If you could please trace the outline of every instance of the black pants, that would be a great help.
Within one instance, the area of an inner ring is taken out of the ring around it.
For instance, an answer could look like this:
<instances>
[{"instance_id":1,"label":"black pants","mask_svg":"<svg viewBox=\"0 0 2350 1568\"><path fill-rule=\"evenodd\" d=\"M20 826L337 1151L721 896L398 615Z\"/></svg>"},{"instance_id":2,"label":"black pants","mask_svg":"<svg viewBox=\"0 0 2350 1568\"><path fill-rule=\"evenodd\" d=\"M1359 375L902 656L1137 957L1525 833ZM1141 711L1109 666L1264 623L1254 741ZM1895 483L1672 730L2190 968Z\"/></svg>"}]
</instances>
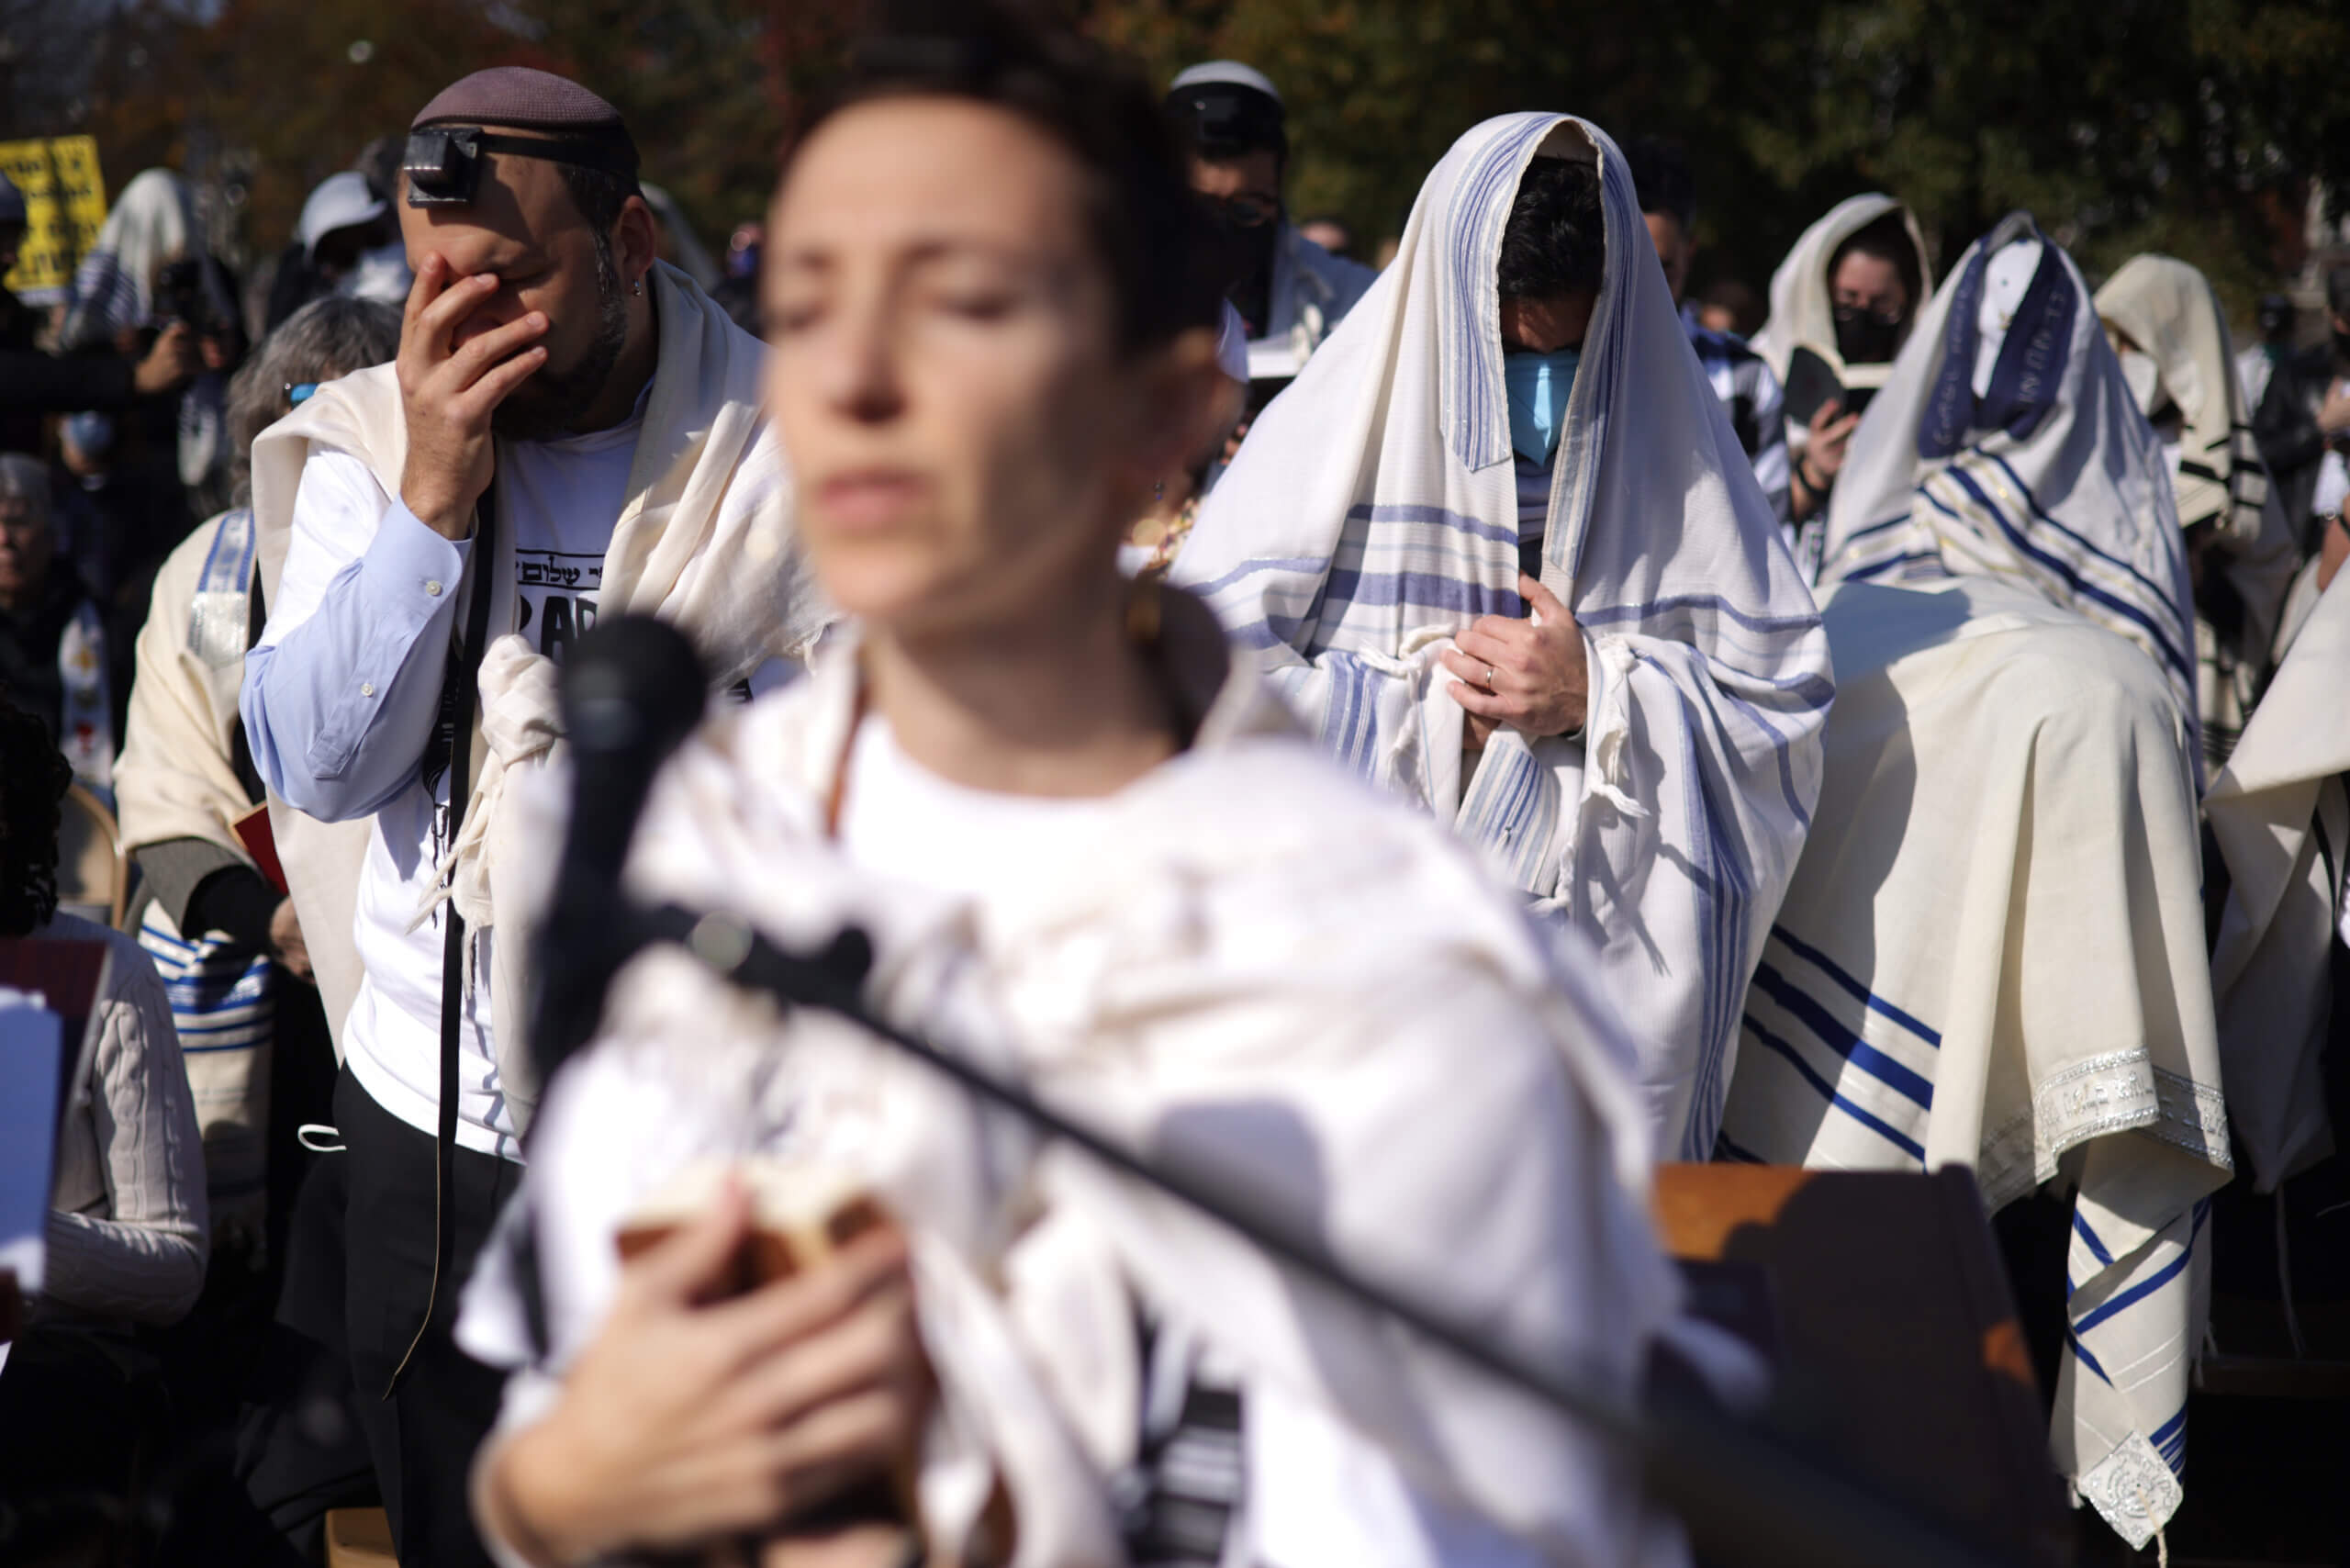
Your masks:
<instances>
[{"instance_id":1,"label":"black pants","mask_svg":"<svg viewBox=\"0 0 2350 1568\"><path fill-rule=\"evenodd\" d=\"M346 1283L348 1348L358 1411L402 1563L431 1568L489 1564L469 1514L468 1476L475 1451L495 1420L504 1376L464 1355L450 1338L463 1285L501 1206L519 1181L519 1165L461 1148L454 1151L451 1215L454 1238L453 1269L434 1297L435 1141L375 1103L345 1067L335 1087L336 1124L347 1148ZM431 1300L432 1319L392 1395L386 1398Z\"/></svg>"}]
</instances>

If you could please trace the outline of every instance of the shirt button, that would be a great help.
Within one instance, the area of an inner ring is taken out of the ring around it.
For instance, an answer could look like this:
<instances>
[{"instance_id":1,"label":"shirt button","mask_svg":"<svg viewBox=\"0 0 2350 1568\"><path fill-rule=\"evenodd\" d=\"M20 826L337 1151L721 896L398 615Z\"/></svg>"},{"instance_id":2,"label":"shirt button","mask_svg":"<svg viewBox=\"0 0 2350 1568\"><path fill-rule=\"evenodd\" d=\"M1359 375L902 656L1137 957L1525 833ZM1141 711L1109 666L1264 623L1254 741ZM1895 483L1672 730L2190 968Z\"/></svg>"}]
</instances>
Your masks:
<instances>
[{"instance_id":1,"label":"shirt button","mask_svg":"<svg viewBox=\"0 0 2350 1568\"><path fill-rule=\"evenodd\" d=\"M428 596L436 597L440 596L442 591L442 584L437 580L429 580L423 585Z\"/></svg>"},{"instance_id":2,"label":"shirt button","mask_svg":"<svg viewBox=\"0 0 2350 1568\"><path fill-rule=\"evenodd\" d=\"M360 689L363 697L371 698L375 694L375 685L371 682L363 682Z\"/></svg>"}]
</instances>

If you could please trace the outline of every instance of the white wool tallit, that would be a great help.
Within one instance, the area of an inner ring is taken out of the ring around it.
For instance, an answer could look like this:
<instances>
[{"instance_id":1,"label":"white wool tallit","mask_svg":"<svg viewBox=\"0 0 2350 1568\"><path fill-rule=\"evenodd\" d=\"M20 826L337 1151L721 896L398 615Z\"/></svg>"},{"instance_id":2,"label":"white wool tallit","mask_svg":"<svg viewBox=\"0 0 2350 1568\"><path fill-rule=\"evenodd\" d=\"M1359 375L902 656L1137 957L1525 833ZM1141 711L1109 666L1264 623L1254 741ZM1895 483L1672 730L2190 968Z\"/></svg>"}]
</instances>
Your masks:
<instances>
[{"instance_id":1,"label":"white wool tallit","mask_svg":"<svg viewBox=\"0 0 2350 1568\"><path fill-rule=\"evenodd\" d=\"M858 711L854 652L830 650L806 682L707 726L661 777L630 857L635 895L736 912L786 944L811 945L852 922L872 934L878 961L866 995L883 1014L1017 1077L1061 1112L1225 1182L1253 1205L1305 1227L1343 1262L1628 1393L1677 1292L1644 1217L1650 1152L1624 1036L1583 946L1528 922L1457 842L1334 769L1249 671L1226 676L1187 752L1090 809L1020 882L973 902L861 870L828 839L824 814ZM926 1450L924 1511L948 1556L962 1525L948 1499L953 1462L977 1449L1013 1496L1020 1564L1120 1562L1110 1479L1134 1459L1141 1408L1136 1317L1196 1330L1242 1373L1244 1409L1263 1414L1290 1400L1369 1437L1434 1497L1491 1516L1561 1563L1638 1563L1678 1555L1640 1501L1628 1458L1526 1406L1404 1333L1289 1276L1233 1234L975 1107L937 1076L814 1014L779 1020L676 956L651 954L620 975L604 1036L554 1081L522 1195L539 1230L550 1363L566 1367L609 1307L617 1225L684 1163L761 1151L849 1174L885 1196L913 1234L921 1323L954 1438ZM516 1314L503 1264L491 1263L469 1293L462 1338L481 1355ZM1416 1561L1400 1539L1369 1561Z\"/></svg>"},{"instance_id":2,"label":"white wool tallit","mask_svg":"<svg viewBox=\"0 0 2350 1568\"><path fill-rule=\"evenodd\" d=\"M789 483L778 446L759 418L763 349L676 269L658 263L651 273L660 350L621 510L604 559L599 612L655 612L688 632L720 687L734 684L770 657L800 658L828 616L789 543ZM515 528L500 518L491 559L474 554L459 591L468 604L476 572L491 571L490 641L481 663L474 775L462 833L441 873L450 901L476 933L494 929L509 879L543 876L506 851L514 836L502 811L513 770L546 761L559 740L554 666L516 634ZM331 383L255 441L252 458L263 583L273 599L287 549L302 467L313 451L341 451L364 460L387 494L397 495L407 441L396 366L384 364ZM361 978L349 937L351 902L366 841L367 823L319 824L273 800L277 841L337 1029ZM523 933L500 929L494 952L494 1041L505 1092L522 1119L536 1098L521 1027ZM314 898L327 917L314 929L306 914Z\"/></svg>"},{"instance_id":3,"label":"white wool tallit","mask_svg":"<svg viewBox=\"0 0 2350 1568\"><path fill-rule=\"evenodd\" d=\"M1672 1159L1709 1158L1736 1043L1736 1002L1810 820L1820 724L1834 692L1817 610L1674 312L1619 151L1596 127L1562 115L1521 114L1483 122L1459 140L1424 184L1394 263L1263 416L1204 506L1173 576L1208 599L1237 643L1257 652L1273 684L1346 766L1449 822L1547 913L1585 936L1642 1046L1640 1075L1662 1149ZM1518 511L1498 323L1498 250L1523 171L1537 155L1596 161L1604 187L1606 262L1557 451L1540 577L1581 625L1592 668L1589 715L1580 738L1496 734L1464 778L1463 716L1437 653L1483 614L1520 616Z\"/></svg>"},{"instance_id":4,"label":"white wool tallit","mask_svg":"<svg viewBox=\"0 0 2350 1568\"><path fill-rule=\"evenodd\" d=\"M1913 214L1894 197L1876 192L1846 198L1804 232L1774 274L1769 289L1770 316L1750 342L1785 385L1791 357L1799 346L1819 355L1847 386L1883 385L1877 367L1847 367L1838 349L1829 267L1841 245L1887 214L1898 212L1917 252L1922 294L1933 293L1933 274L1924 239Z\"/></svg>"},{"instance_id":5,"label":"white wool tallit","mask_svg":"<svg viewBox=\"0 0 2350 1568\"><path fill-rule=\"evenodd\" d=\"M2199 709L2207 764L2223 765L2259 695L2282 605L2300 560L2298 542L2271 487L2254 437L2224 314L2203 274L2186 263L2161 255L2140 255L2124 263L2094 297L2098 315L2150 357L2184 420L2173 489L2178 523L2184 531L2206 524L2212 531L2210 566L2222 569L2241 605L2241 623L2224 635L2199 613L2197 623Z\"/></svg>"},{"instance_id":6,"label":"white wool tallit","mask_svg":"<svg viewBox=\"0 0 2350 1568\"><path fill-rule=\"evenodd\" d=\"M2179 1502L2189 1375L2204 1322L2199 1233L2208 1194L2228 1180L2230 1157L2203 938L2196 800L2188 721L2151 664L2131 644L2012 582L1967 578L1931 592L1847 584L1824 610L1840 678L1818 820L1746 1000L1745 1036L1722 1140L1734 1158L1839 1169L1972 1168L1993 1211L2058 1178L2073 1186L2066 1352L2058 1377L2051 1441L2060 1470L2132 1545L2142 1547Z\"/></svg>"},{"instance_id":7,"label":"white wool tallit","mask_svg":"<svg viewBox=\"0 0 2350 1568\"><path fill-rule=\"evenodd\" d=\"M2190 722L2197 711L2192 600L2168 474L2154 435L2131 394L2076 266L2020 211L1971 248L1919 319L1886 384L1862 418L1830 503L1820 581L1929 582L1957 577L2007 577L2139 644L2154 660ZM2010 247L2038 245L2037 265L2013 298L1986 292L1992 261ZM1986 297L1997 319L1986 330Z\"/></svg>"},{"instance_id":8,"label":"white wool tallit","mask_svg":"<svg viewBox=\"0 0 2350 1568\"><path fill-rule=\"evenodd\" d=\"M2211 965L2229 1103L2259 1191L2267 1192L2333 1150L2321 1060L2333 1009L2327 955L2337 937L2346 847L2350 847L2350 702L2344 678L2350 671L2350 584L2343 575L2323 593L2206 801L2206 813L2231 882Z\"/></svg>"}]
</instances>

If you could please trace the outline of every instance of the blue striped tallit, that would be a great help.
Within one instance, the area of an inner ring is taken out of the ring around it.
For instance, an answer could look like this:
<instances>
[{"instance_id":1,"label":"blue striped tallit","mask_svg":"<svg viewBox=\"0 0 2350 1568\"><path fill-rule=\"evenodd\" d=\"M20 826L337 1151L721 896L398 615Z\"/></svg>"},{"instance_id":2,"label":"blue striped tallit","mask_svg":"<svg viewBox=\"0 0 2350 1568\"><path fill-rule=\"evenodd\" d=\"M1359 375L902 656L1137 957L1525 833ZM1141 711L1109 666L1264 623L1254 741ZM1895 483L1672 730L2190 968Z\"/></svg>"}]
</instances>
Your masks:
<instances>
[{"instance_id":1,"label":"blue striped tallit","mask_svg":"<svg viewBox=\"0 0 2350 1568\"><path fill-rule=\"evenodd\" d=\"M2074 1241L2065 1306L2072 1335L2056 1394L2051 1445L2061 1470L2123 1537L2143 1546L2181 1497L2185 1397L2203 1319L2198 1235L2203 1199L2229 1177L2229 1146L2202 923L2190 716L2139 647L2009 579L1961 577L1932 592L1847 583L1825 607L1841 689L1825 734L1826 777L1814 829L1743 1001L1741 1047L1721 1145L1729 1158L1838 1169L1914 1170L1971 1165L1993 1210L2053 1181L2071 1181Z\"/></svg>"},{"instance_id":2,"label":"blue striped tallit","mask_svg":"<svg viewBox=\"0 0 2350 1568\"><path fill-rule=\"evenodd\" d=\"M2025 213L2014 214L1969 251L1922 314L1858 429L1830 502L1820 580L1896 583L1980 577L2009 578L2136 644L2153 659L2190 722L2198 710L2193 610L2169 475L2157 441L2131 395L2078 269ZM1986 321L1986 272L2009 245L2039 245L2039 263L2009 319Z\"/></svg>"},{"instance_id":3,"label":"blue striped tallit","mask_svg":"<svg viewBox=\"0 0 2350 1568\"><path fill-rule=\"evenodd\" d=\"M1170 579L1209 599L1237 643L1259 654L1271 681L1345 765L1450 822L1546 913L1586 937L1644 1048L1640 1072L1661 1148L1680 1159L1711 1150L1737 1041L1737 1002L1807 829L1818 784L1818 735L1834 690L1815 605L1673 307L1617 148L1585 120L1524 113L1483 122L1459 140L1423 185L1396 261L1261 418L1204 507ZM1483 614L1520 617L1518 509L1498 329L1498 250L1522 173L1537 155L1597 162L1606 225L1605 273L1571 394L1553 475L1540 577L1583 628L1593 676L1587 726L1575 740L1501 734L1464 769L1461 712L1436 655Z\"/></svg>"},{"instance_id":4,"label":"blue striped tallit","mask_svg":"<svg viewBox=\"0 0 2350 1568\"><path fill-rule=\"evenodd\" d=\"M191 939L181 935L160 902L150 902L136 936L162 976L185 1062L204 1150L207 1193L217 1233L224 1226L246 1226L258 1240L266 1211L266 1143L271 1053L275 1016L274 979L269 956L242 950L221 932Z\"/></svg>"}]
</instances>

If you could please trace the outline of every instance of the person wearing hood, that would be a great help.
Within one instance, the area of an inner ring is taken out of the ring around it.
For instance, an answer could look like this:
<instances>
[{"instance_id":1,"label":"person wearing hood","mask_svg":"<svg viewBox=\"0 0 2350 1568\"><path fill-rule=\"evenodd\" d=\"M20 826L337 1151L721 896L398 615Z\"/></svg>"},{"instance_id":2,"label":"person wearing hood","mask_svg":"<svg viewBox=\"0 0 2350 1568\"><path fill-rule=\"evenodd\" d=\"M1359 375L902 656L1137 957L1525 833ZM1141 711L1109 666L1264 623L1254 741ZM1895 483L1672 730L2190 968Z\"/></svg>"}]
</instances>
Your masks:
<instances>
[{"instance_id":1,"label":"person wearing hood","mask_svg":"<svg viewBox=\"0 0 2350 1568\"><path fill-rule=\"evenodd\" d=\"M1872 194L1848 198L1804 232L1774 274L1770 286L1770 317L1751 342L1785 389L1788 446L1791 457L1790 514L1797 528L1807 580L1817 577L1821 520L1863 410L1886 376L1934 283L1922 233L1911 210L1889 196Z\"/></svg>"},{"instance_id":2,"label":"person wearing hood","mask_svg":"<svg viewBox=\"0 0 2350 1568\"><path fill-rule=\"evenodd\" d=\"M1824 614L1839 681L1816 823L1743 1002L1742 1048L1722 1138L1730 1158L1835 1169L1971 1168L2003 1241L2051 1417L2056 1468L2132 1548L2151 1543L2182 1499L2188 1393L2202 1334L2209 1196L2230 1179L2232 1156L2204 941L2192 603L2171 477L2074 263L2020 212L1970 249L1919 318L1854 437L1827 519Z\"/></svg>"},{"instance_id":3,"label":"person wearing hood","mask_svg":"<svg viewBox=\"0 0 2350 1568\"><path fill-rule=\"evenodd\" d=\"M2203 274L2166 255L2140 255L2124 263L2096 294L2094 305L2109 335L2134 399L2154 427L2172 478L2195 599L2199 709L2205 764L2212 777L2224 765L2265 685L2282 605L2300 560L2297 535L2273 492L2244 404L2224 313Z\"/></svg>"},{"instance_id":4,"label":"person wearing hood","mask_svg":"<svg viewBox=\"0 0 2350 1568\"><path fill-rule=\"evenodd\" d=\"M464 1460L494 1415L498 1384L450 1341L456 1287L514 1181L535 1092L520 1025L530 939L510 922L517 857L507 782L543 765L562 741L555 666L600 610L661 613L698 636L725 688L806 648L822 624L783 539L753 524L780 515L785 476L756 409L762 354L684 274L655 261L653 218L636 189L637 149L617 109L576 82L515 66L464 76L422 107L409 131L400 221L415 272L397 361L330 381L253 442L252 495L268 622L246 659L240 708L256 770L271 792L275 841L344 1066L333 1101L350 1176L348 1284L351 1363L402 1560L443 1564L482 1561L464 1502Z\"/></svg>"},{"instance_id":5,"label":"person wearing hood","mask_svg":"<svg viewBox=\"0 0 2350 1568\"><path fill-rule=\"evenodd\" d=\"M1452 825L1546 917L1586 940L1644 1045L1639 1069L1652 1134L1669 1159L1709 1159L1737 1041L1735 1004L1811 822L1820 726L1835 692L1817 610L1722 407L1688 348L1622 154L1596 127L1562 115L1524 114L1486 121L1461 137L1424 184L1397 260L1258 425L1208 499L1170 580L1199 591L1340 761Z\"/></svg>"},{"instance_id":6,"label":"person wearing hood","mask_svg":"<svg viewBox=\"0 0 2350 1568\"><path fill-rule=\"evenodd\" d=\"M1277 382L1292 376L1358 302L1378 274L1370 266L1331 254L1301 233L1287 213L1282 193L1290 151L1284 104L1273 84L1262 73L1238 62L1218 61L1193 66L1177 75L1166 97L1166 109L1189 156L1190 184L1207 211L1215 243L1214 265L1247 330L1252 380Z\"/></svg>"}]
</instances>

